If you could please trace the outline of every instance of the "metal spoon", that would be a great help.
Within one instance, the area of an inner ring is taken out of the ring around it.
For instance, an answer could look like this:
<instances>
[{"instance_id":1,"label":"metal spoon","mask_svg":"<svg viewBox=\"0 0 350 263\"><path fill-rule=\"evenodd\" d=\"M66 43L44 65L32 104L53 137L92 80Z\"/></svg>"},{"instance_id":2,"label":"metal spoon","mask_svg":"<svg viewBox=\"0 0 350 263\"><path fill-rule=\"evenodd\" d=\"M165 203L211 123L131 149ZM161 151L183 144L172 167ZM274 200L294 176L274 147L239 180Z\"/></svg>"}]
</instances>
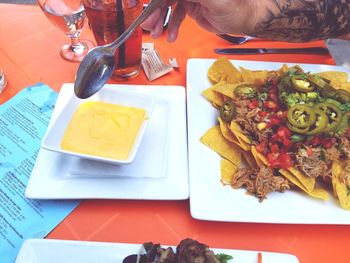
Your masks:
<instances>
[{"instance_id":1,"label":"metal spoon","mask_svg":"<svg viewBox=\"0 0 350 263\"><path fill-rule=\"evenodd\" d=\"M82 99L85 99L93 95L100 90L109 79L113 73L115 68L115 55L116 49L122 45L132 34L137 27L154 11L163 4L164 1L160 0L152 0L148 5L130 26L127 30L122 33L117 39L110 44L93 48L83 59L78 69L74 89L76 96Z\"/></svg>"}]
</instances>

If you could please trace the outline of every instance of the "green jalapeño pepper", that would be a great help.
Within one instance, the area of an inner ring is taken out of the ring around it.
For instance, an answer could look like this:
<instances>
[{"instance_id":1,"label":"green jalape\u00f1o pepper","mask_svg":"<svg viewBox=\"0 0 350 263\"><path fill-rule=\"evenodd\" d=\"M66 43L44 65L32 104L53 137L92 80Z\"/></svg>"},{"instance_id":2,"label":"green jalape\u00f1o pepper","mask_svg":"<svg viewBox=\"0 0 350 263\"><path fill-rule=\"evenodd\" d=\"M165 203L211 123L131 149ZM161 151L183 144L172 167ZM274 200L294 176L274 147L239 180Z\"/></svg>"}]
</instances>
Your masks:
<instances>
[{"instance_id":1,"label":"green jalape\u00f1o pepper","mask_svg":"<svg viewBox=\"0 0 350 263\"><path fill-rule=\"evenodd\" d=\"M234 118L236 114L236 108L233 102L228 100L227 102L226 100L220 108L220 116L223 121L228 123L232 121Z\"/></svg>"},{"instance_id":2,"label":"green jalape\u00f1o pepper","mask_svg":"<svg viewBox=\"0 0 350 263\"><path fill-rule=\"evenodd\" d=\"M307 134L308 130L309 132L309 127L304 128L300 128L296 127L291 124L289 123L291 122L287 122L287 126L290 130L299 134Z\"/></svg>"},{"instance_id":3,"label":"green jalape\u00f1o pepper","mask_svg":"<svg viewBox=\"0 0 350 263\"><path fill-rule=\"evenodd\" d=\"M316 120L316 115L313 109L310 107L306 105L302 104L297 104L288 109L287 118L289 122L293 127L298 128L302 130L305 128L311 127L315 122Z\"/></svg>"},{"instance_id":4,"label":"green jalape\u00f1o pepper","mask_svg":"<svg viewBox=\"0 0 350 263\"><path fill-rule=\"evenodd\" d=\"M306 77L302 76L300 76L294 75L296 76L292 76L291 79L292 85L295 90L302 92L310 92L314 89L310 82L308 81Z\"/></svg>"},{"instance_id":5,"label":"green jalape\u00f1o pepper","mask_svg":"<svg viewBox=\"0 0 350 263\"><path fill-rule=\"evenodd\" d=\"M326 115L328 120L328 122L323 132L328 132L336 130L336 129L339 125L341 123L342 117L342 113L340 109L337 105L328 102L325 102L315 105L315 109L323 111Z\"/></svg>"},{"instance_id":6,"label":"green jalape\u00f1o pepper","mask_svg":"<svg viewBox=\"0 0 350 263\"><path fill-rule=\"evenodd\" d=\"M234 91L235 95L240 97L247 98L254 98L257 94L255 87L252 86L248 84L242 84L238 86L237 86Z\"/></svg>"},{"instance_id":7,"label":"green jalape\u00f1o pepper","mask_svg":"<svg viewBox=\"0 0 350 263\"><path fill-rule=\"evenodd\" d=\"M333 87L324 79L317 75L313 75L309 74L307 78L307 80L311 83L316 87L317 87L321 94L326 98L332 98L337 99L338 96L337 91L334 87Z\"/></svg>"},{"instance_id":8,"label":"green jalape\u00f1o pepper","mask_svg":"<svg viewBox=\"0 0 350 263\"><path fill-rule=\"evenodd\" d=\"M336 134L340 135L344 134L349 125L349 119L348 115L344 114L342 117L340 124L338 126L335 131Z\"/></svg>"},{"instance_id":9,"label":"green jalape\u00f1o pepper","mask_svg":"<svg viewBox=\"0 0 350 263\"><path fill-rule=\"evenodd\" d=\"M328 124L328 118L326 114L321 110L316 108L314 111L316 115L316 120L315 124L311 126L306 134L309 135L313 135L321 133L326 131L326 128Z\"/></svg>"},{"instance_id":10,"label":"green jalape\u00f1o pepper","mask_svg":"<svg viewBox=\"0 0 350 263\"><path fill-rule=\"evenodd\" d=\"M339 96L338 95L337 90L330 85L326 83L322 89L320 91L322 95L326 98L329 98L338 99Z\"/></svg>"},{"instance_id":11,"label":"green jalape\u00f1o pepper","mask_svg":"<svg viewBox=\"0 0 350 263\"><path fill-rule=\"evenodd\" d=\"M338 100L343 103L349 103L350 101L350 93L347 91L343 89L338 89L337 92L338 96Z\"/></svg>"},{"instance_id":12,"label":"green jalape\u00f1o pepper","mask_svg":"<svg viewBox=\"0 0 350 263\"><path fill-rule=\"evenodd\" d=\"M307 80L318 88L322 89L326 84L329 84L326 81L319 76L317 75L313 75L309 74L307 78Z\"/></svg>"}]
</instances>

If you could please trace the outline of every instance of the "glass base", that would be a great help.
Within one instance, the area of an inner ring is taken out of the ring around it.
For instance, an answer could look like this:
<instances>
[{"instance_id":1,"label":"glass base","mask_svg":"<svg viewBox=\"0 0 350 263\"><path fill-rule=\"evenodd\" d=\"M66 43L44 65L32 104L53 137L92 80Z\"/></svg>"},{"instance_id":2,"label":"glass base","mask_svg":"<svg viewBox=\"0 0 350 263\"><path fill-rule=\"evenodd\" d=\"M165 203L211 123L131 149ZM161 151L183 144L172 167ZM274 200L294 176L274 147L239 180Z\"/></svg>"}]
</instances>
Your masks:
<instances>
[{"instance_id":1,"label":"glass base","mask_svg":"<svg viewBox=\"0 0 350 263\"><path fill-rule=\"evenodd\" d=\"M78 62L82 61L85 56L91 49L95 47L95 45L92 41L84 39L83 39L81 40L80 41L80 45L75 45L69 44L67 43L62 46L60 53L61 57L66 60L72 62Z\"/></svg>"},{"instance_id":2,"label":"glass base","mask_svg":"<svg viewBox=\"0 0 350 263\"><path fill-rule=\"evenodd\" d=\"M115 70L112 76L112 79L119 80L126 80L134 78L139 75L141 66L137 65L139 66L130 67L123 69L119 69Z\"/></svg>"}]
</instances>

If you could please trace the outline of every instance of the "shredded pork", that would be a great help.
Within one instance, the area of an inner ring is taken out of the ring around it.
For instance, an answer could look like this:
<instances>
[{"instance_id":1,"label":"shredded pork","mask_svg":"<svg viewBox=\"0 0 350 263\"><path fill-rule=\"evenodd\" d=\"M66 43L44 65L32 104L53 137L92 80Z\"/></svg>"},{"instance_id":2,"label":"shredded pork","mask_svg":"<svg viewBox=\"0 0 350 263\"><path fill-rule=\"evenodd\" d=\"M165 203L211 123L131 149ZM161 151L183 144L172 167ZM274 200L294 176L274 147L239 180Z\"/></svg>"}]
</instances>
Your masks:
<instances>
[{"instance_id":1,"label":"shredded pork","mask_svg":"<svg viewBox=\"0 0 350 263\"><path fill-rule=\"evenodd\" d=\"M232 186L235 188L245 187L248 193L255 195L259 200L261 202L266 198L268 193L276 191L280 192L284 192L285 190L290 188L290 182L286 179L281 176L275 176L272 170L267 167L261 167L260 169L244 168L239 170L236 174L232 182Z\"/></svg>"},{"instance_id":2,"label":"shredded pork","mask_svg":"<svg viewBox=\"0 0 350 263\"><path fill-rule=\"evenodd\" d=\"M340 144L340 150L342 154L346 156L346 159L350 159L350 142L348 137L342 136L338 139L340 140L339 146Z\"/></svg>"},{"instance_id":3,"label":"shredded pork","mask_svg":"<svg viewBox=\"0 0 350 263\"><path fill-rule=\"evenodd\" d=\"M263 141L267 140L272 133L272 129L268 128L261 130L257 129L257 124L263 121L264 117L259 116L259 111L262 111L258 108L250 110L247 105L251 101L247 100L235 100L236 112L236 116L235 121L239 124L241 128L243 133L257 143Z\"/></svg>"},{"instance_id":4,"label":"shredded pork","mask_svg":"<svg viewBox=\"0 0 350 263\"><path fill-rule=\"evenodd\" d=\"M301 148L298 148L295 156L296 160L296 167L298 168L308 176L314 178L318 178L316 177L321 176L324 178L331 176L331 170L327 164L324 160L327 157L323 156L322 149L321 147L309 147L309 151L303 147L299 147Z\"/></svg>"}]
</instances>

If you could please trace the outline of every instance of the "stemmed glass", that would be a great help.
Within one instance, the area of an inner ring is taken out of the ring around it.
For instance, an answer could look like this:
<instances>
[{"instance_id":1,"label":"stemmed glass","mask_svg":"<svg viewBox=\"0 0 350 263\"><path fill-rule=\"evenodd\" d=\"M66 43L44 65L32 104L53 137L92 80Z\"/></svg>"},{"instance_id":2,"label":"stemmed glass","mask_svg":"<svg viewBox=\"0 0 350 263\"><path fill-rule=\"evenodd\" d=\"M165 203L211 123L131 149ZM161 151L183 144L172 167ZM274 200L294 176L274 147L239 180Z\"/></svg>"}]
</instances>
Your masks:
<instances>
[{"instance_id":1,"label":"stemmed glass","mask_svg":"<svg viewBox=\"0 0 350 263\"><path fill-rule=\"evenodd\" d=\"M82 0L37 0L40 6L46 16L54 25L65 33L70 39L72 43L67 43L63 45L61 49L60 54L63 58L69 61L76 62L81 61L90 49L94 47L94 43L88 40L81 40L79 37L81 33L84 23L86 17L85 12L83 5Z\"/></svg>"}]
</instances>

